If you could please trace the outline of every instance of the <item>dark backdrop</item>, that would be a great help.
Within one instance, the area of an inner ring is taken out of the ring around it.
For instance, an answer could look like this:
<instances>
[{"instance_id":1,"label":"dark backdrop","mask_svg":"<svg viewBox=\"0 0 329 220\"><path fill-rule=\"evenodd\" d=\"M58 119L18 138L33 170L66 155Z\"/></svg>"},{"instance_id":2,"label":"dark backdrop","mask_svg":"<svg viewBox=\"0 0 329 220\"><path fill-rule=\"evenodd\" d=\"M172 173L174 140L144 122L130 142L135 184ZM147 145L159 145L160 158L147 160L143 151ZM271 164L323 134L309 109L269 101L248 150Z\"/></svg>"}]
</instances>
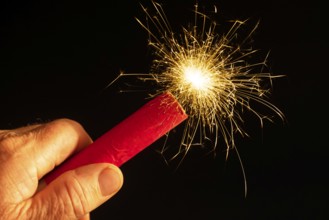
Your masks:
<instances>
[{"instance_id":1,"label":"dark backdrop","mask_svg":"<svg viewBox=\"0 0 329 220\"><path fill-rule=\"evenodd\" d=\"M249 19L251 28L259 19L261 23L254 36L254 47L260 50L259 57L271 51L268 61L271 72L278 75L283 74L287 77L275 80L271 99L287 116L286 124L275 118L275 124L266 123L262 132L257 123L251 120L246 127L252 138L237 138L237 142L245 167L248 183L248 196L244 198L243 179L240 166L234 151L225 162L223 148L219 148L216 158L206 150L196 149L190 152L177 172L174 165L167 166L157 151L162 143L157 142L122 167L125 177L123 189L111 200L92 213L92 219L314 219L329 219L328 145L325 141L328 129L327 92L326 80L329 44L326 30L329 26L325 6L317 1L273 0L264 1L256 0L245 1L241 0L200 1L201 6L217 5L222 21L234 19ZM92 136L96 138L145 103L146 93L133 93L117 94L117 88L104 89L108 83L116 77L120 70L127 72L147 72L152 57L147 45L147 35L137 23L133 17L145 17L137 1L130 0L92 1L0 1L0 129L6 129L66 117L79 121ZM163 1L169 18L175 26L193 18L191 11L195 1ZM150 1L140 1L146 5L150 5Z\"/></svg>"}]
</instances>

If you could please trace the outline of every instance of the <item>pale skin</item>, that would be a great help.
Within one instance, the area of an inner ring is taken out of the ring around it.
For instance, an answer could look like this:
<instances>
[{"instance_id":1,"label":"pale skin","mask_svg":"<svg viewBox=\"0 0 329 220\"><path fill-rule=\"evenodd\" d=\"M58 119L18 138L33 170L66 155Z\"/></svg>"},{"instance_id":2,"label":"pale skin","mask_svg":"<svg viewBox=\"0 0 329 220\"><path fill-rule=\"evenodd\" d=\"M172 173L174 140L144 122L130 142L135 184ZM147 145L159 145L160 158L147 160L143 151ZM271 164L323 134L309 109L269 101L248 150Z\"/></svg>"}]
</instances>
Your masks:
<instances>
[{"instance_id":1,"label":"pale skin","mask_svg":"<svg viewBox=\"0 0 329 220\"><path fill-rule=\"evenodd\" d=\"M79 151L90 144L92 140L80 124L74 121L66 119L61 119L47 123L27 126L12 130L0 130L0 219L12 220L17 219L23 220L32 219L57 219L69 220L78 219L90 219L90 212L111 198L121 187L123 183L123 177L120 169L113 165L105 163L87 165L65 173L60 176L54 181L47 185L42 181L43 177L55 167L60 164L72 154Z\"/></svg>"}]
</instances>

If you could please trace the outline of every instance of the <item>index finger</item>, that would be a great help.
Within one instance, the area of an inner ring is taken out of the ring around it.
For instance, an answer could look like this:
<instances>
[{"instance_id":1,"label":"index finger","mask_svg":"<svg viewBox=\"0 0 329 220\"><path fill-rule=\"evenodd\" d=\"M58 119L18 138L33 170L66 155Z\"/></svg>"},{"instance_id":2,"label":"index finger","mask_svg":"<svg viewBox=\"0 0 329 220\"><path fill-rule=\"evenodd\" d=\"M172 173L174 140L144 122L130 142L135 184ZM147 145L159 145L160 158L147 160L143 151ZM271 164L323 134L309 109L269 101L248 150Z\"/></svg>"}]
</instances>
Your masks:
<instances>
[{"instance_id":1,"label":"index finger","mask_svg":"<svg viewBox=\"0 0 329 220\"><path fill-rule=\"evenodd\" d=\"M35 128L35 129L29 131L32 144L30 146L31 157L33 158L37 171L37 175L39 180L46 174L52 170L66 159L71 155L79 151L92 143L92 139L90 137L84 129L80 124L72 120L66 119L59 119Z\"/></svg>"}]
</instances>

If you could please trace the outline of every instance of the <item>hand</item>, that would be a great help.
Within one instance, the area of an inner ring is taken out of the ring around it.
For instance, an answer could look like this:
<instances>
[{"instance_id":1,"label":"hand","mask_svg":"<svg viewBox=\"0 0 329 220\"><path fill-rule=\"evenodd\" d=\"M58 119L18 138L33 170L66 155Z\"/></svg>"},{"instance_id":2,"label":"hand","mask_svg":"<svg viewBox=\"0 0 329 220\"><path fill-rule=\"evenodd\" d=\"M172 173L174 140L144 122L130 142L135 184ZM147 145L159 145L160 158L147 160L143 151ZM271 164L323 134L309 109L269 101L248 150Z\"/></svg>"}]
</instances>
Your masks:
<instances>
[{"instance_id":1,"label":"hand","mask_svg":"<svg viewBox=\"0 0 329 220\"><path fill-rule=\"evenodd\" d=\"M91 144L92 140L81 126L76 122L65 119L61 119L45 124L33 125L12 130L0 130L0 219L23 219L89 219L89 213L110 198L121 188L123 181L122 173L119 169L113 165L105 163L87 165L65 173L46 186L44 182L40 181L44 175L51 171L53 168L61 163L72 154Z\"/></svg>"}]
</instances>

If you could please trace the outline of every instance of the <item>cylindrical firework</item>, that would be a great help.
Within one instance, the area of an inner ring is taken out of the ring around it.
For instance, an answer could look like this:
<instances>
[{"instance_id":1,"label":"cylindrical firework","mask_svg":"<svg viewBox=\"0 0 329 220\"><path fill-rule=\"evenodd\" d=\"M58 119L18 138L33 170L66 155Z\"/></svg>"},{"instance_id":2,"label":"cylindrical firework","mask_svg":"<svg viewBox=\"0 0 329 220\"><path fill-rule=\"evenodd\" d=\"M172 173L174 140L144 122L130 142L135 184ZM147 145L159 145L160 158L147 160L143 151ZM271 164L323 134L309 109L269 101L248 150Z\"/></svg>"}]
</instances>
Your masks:
<instances>
[{"instance_id":1,"label":"cylindrical firework","mask_svg":"<svg viewBox=\"0 0 329 220\"><path fill-rule=\"evenodd\" d=\"M92 144L70 158L50 173L44 178L45 182L48 184L63 173L81 166L96 163L101 163L105 162L120 166L157 140L187 118L187 116L185 112L172 94L167 92L156 97L147 103L138 110L99 138Z\"/></svg>"}]
</instances>

